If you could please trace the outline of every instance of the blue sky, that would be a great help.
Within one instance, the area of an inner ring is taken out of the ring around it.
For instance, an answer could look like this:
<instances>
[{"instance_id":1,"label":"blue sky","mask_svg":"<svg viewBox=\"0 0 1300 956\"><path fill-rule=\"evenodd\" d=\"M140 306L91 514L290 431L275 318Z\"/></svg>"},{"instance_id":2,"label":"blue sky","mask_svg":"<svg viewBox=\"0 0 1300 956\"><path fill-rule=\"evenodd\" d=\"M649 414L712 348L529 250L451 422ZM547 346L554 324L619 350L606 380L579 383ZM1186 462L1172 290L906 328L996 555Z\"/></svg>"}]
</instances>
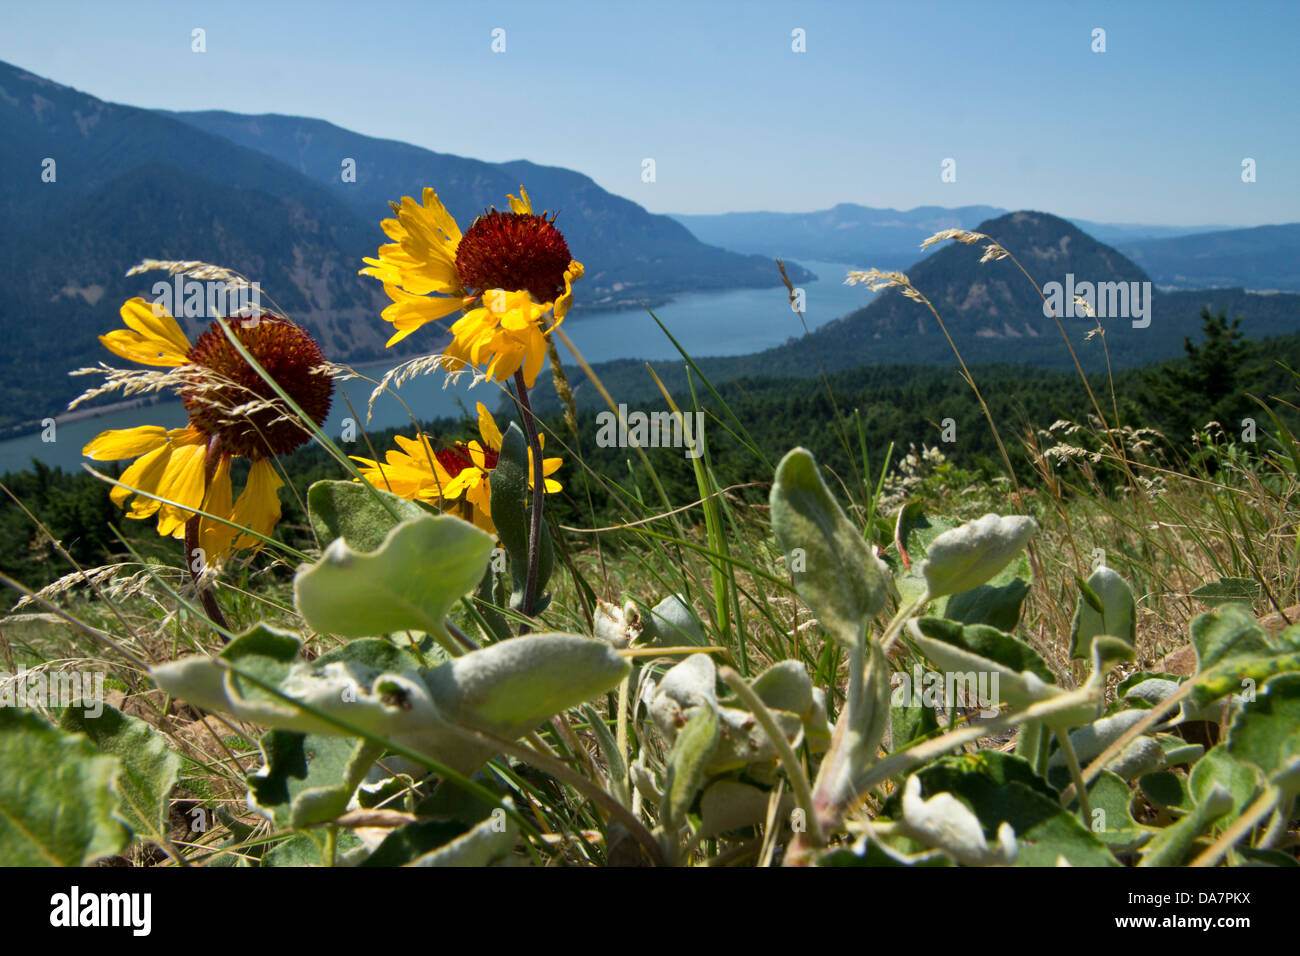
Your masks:
<instances>
[{"instance_id":1,"label":"blue sky","mask_svg":"<svg viewBox=\"0 0 1300 956\"><path fill-rule=\"evenodd\" d=\"M984 203L1112 222L1249 225L1300 220L1300 83L1294 66L1300 3L1098 2L715 2L531 0L524 2L135 2L2 0L1 59L111 101L150 107L286 113L319 117L360 132L493 161L519 159L573 168L655 212L806 211L845 202L898 207ZM206 30L206 53L191 52L191 30ZM956 182L941 182L941 163L956 159ZM1242 183L1241 162L1256 160L1256 182ZM1093 28L1105 29L1106 52L1092 52ZM641 181L645 158L655 159L655 182ZM505 53L491 51L496 27L505 30ZM805 31L806 53L792 51L794 29Z\"/></svg>"}]
</instances>

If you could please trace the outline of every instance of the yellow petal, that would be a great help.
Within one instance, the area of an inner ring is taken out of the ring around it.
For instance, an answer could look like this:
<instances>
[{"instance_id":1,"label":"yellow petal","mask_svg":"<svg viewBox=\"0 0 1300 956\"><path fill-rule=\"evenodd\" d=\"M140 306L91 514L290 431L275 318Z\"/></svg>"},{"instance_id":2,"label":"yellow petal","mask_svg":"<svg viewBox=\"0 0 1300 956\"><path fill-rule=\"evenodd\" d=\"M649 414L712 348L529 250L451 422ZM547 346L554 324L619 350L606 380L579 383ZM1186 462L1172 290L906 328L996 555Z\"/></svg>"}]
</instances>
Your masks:
<instances>
[{"instance_id":1,"label":"yellow petal","mask_svg":"<svg viewBox=\"0 0 1300 956\"><path fill-rule=\"evenodd\" d=\"M167 342L183 359L191 347L188 339L174 317L160 304L152 304L137 296L127 301L120 310L120 315L126 325L144 336Z\"/></svg>"},{"instance_id":2,"label":"yellow petal","mask_svg":"<svg viewBox=\"0 0 1300 956\"><path fill-rule=\"evenodd\" d=\"M170 502L161 504L158 526L159 535L178 537L183 535L184 525L194 513L193 509L201 508L205 495L204 473L207 448L202 444L174 444L167 466L156 493Z\"/></svg>"},{"instance_id":3,"label":"yellow petal","mask_svg":"<svg viewBox=\"0 0 1300 956\"><path fill-rule=\"evenodd\" d=\"M555 493L561 491L563 486L557 481L548 477L560 468L563 462L561 458L543 458L542 467L544 478L544 489L546 493ZM533 456L530 448L529 459L529 488L535 487L533 477ZM539 439L544 436L539 435Z\"/></svg>"},{"instance_id":4,"label":"yellow petal","mask_svg":"<svg viewBox=\"0 0 1300 956\"><path fill-rule=\"evenodd\" d=\"M140 426L134 428L104 431L83 448L83 456L97 460L118 460L137 457L153 450L167 442L167 430L160 426Z\"/></svg>"},{"instance_id":5,"label":"yellow petal","mask_svg":"<svg viewBox=\"0 0 1300 956\"><path fill-rule=\"evenodd\" d=\"M176 320L159 305L151 305L142 298L136 297L127 301L120 310L121 317L128 328L115 330L99 337L106 348L123 358L142 364L160 366L176 366L186 364L190 345Z\"/></svg>"},{"instance_id":6,"label":"yellow petal","mask_svg":"<svg viewBox=\"0 0 1300 956\"><path fill-rule=\"evenodd\" d=\"M243 491L233 507L232 520L252 530L269 537L281 517L281 507L277 491L283 483L268 460L263 458L253 462ZM262 543L259 539L247 534L242 534L234 541L234 548L260 547Z\"/></svg>"},{"instance_id":7,"label":"yellow petal","mask_svg":"<svg viewBox=\"0 0 1300 956\"><path fill-rule=\"evenodd\" d=\"M573 297L572 290L572 283L583 276L585 270L582 264L574 259L564 273L565 291L555 302L553 306L553 311L555 322L553 327L559 325L571 307Z\"/></svg>"},{"instance_id":8,"label":"yellow petal","mask_svg":"<svg viewBox=\"0 0 1300 956\"><path fill-rule=\"evenodd\" d=\"M487 447L499 452L502 442L502 435L492 416L483 403L479 401L477 404L479 432Z\"/></svg>"},{"instance_id":9,"label":"yellow petal","mask_svg":"<svg viewBox=\"0 0 1300 956\"><path fill-rule=\"evenodd\" d=\"M423 204L425 208L426 215L445 236L449 240L458 244L462 235L454 219L446 209L432 188L426 187L423 191Z\"/></svg>"},{"instance_id":10,"label":"yellow petal","mask_svg":"<svg viewBox=\"0 0 1300 956\"><path fill-rule=\"evenodd\" d=\"M229 519L232 513L231 458L224 454L217 464L203 504L203 511ZM199 534L199 545L205 553L206 563L210 564L229 553L236 531L228 526L205 517L200 519Z\"/></svg>"},{"instance_id":11,"label":"yellow petal","mask_svg":"<svg viewBox=\"0 0 1300 956\"><path fill-rule=\"evenodd\" d=\"M454 477L444 484L442 491L442 497L449 500L457 498L476 487L480 483L480 479L483 473L474 467L466 467Z\"/></svg>"},{"instance_id":12,"label":"yellow petal","mask_svg":"<svg viewBox=\"0 0 1300 956\"><path fill-rule=\"evenodd\" d=\"M167 463L173 446L167 442L152 451L142 456L126 469L119 480L121 484L114 486L110 493L110 498L116 506L123 507L127 499L140 492L155 494L158 485L165 473ZM129 510L128 517L138 519L148 518L158 510L159 501L137 495Z\"/></svg>"},{"instance_id":13,"label":"yellow petal","mask_svg":"<svg viewBox=\"0 0 1300 956\"><path fill-rule=\"evenodd\" d=\"M529 348L526 352L523 374L524 380L528 388L533 387L545 361L546 353L544 342L540 341L540 335L538 335L539 344Z\"/></svg>"},{"instance_id":14,"label":"yellow petal","mask_svg":"<svg viewBox=\"0 0 1300 956\"><path fill-rule=\"evenodd\" d=\"M485 480L467 492L466 498L470 503L472 508L473 524L490 533L495 533L491 515L490 505L491 493L489 480Z\"/></svg>"}]
</instances>

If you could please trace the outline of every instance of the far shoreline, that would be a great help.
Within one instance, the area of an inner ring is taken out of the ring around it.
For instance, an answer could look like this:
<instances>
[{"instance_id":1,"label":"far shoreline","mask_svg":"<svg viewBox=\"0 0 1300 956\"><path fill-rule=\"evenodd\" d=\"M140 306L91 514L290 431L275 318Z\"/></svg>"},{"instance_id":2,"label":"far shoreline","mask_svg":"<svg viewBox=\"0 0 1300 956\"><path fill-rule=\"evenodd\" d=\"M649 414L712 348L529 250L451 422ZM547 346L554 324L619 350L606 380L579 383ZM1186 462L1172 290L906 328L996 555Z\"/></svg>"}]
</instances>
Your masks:
<instances>
[{"instance_id":1,"label":"far shoreline","mask_svg":"<svg viewBox=\"0 0 1300 956\"><path fill-rule=\"evenodd\" d=\"M51 417L56 425L85 421L121 412L176 400L175 397L153 394L64 412L59 415L19 422L0 427L0 442L14 440L38 433L45 427L45 422ZM685 290L655 295L642 300L627 299L584 304L571 310L567 318L571 322L585 322L600 314L615 314L643 308L653 310L661 308L682 297L744 291L756 288L780 288L779 282L770 286L741 286L723 289ZM373 358L351 363L345 362L334 363L362 371L383 367L387 369L434 352L417 351L409 354L393 355L383 358ZM798 260L789 260L813 275L812 283L822 278Z\"/></svg>"}]
</instances>

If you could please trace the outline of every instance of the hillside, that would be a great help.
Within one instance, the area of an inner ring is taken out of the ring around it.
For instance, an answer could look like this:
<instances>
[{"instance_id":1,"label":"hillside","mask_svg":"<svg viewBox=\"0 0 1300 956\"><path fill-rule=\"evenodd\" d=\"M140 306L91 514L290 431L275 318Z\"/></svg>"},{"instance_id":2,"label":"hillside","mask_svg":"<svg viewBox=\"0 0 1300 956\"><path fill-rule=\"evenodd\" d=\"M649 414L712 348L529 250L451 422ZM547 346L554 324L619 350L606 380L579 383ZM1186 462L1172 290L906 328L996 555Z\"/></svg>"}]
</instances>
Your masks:
<instances>
[{"instance_id":1,"label":"hillside","mask_svg":"<svg viewBox=\"0 0 1300 956\"><path fill-rule=\"evenodd\" d=\"M7 226L0 240L0 265L11 279L0 307L0 331L9 345L0 359L0 427L59 414L85 383L65 377L70 370L105 358L96 336L117 324L120 303L132 295L150 295L159 274L124 279L125 270L144 258L201 259L233 268L260 282L263 292L319 336L331 359L356 362L381 356L390 329L377 317L388 301L378 284L356 274L362 260L386 240L378 224L388 206L314 180L291 155L289 163L160 112L110 103L0 62L0 120L7 133L0 145L0 211ZM463 223L525 181L540 199L553 189L572 250L589 265L581 306L657 302L677 291L776 284L775 263L706 247L678 224L605 192L577 173L522 164L494 166L387 142L385 155L410 157L410 165L391 167L391 179L371 181L364 161L356 186L419 193L421 185L437 181ZM351 154L361 153L364 138L317 121L284 118L285 123L332 131ZM405 355L437 347L427 338L407 345ZM288 144L300 141L278 126L272 138ZM332 145L318 150L339 171Z\"/></svg>"},{"instance_id":2,"label":"hillside","mask_svg":"<svg viewBox=\"0 0 1300 956\"><path fill-rule=\"evenodd\" d=\"M1193 235L1121 244L1124 253L1142 266L1160 286L1183 289L1241 285L1250 288L1300 292L1300 223L1200 233Z\"/></svg>"},{"instance_id":3,"label":"hillside","mask_svg":"<svg viewBox=\"0 0 1300 956\"><path fill-rule=\"evenodd\" d=\"M1010 259L980 264L982 247L945 243L906 271L913 285L932 300L967 363L1016 362L1051 369L1071 369L1074 365L1054 319L1044 315L1042 298ZM952 365L955 361L950 345L928 308L888 289L863 309L822 326L808 336L756 354L704 360L698 364L716 383L755 375L809 376L867 365L906 363ZM1300 331L1300 295L1259 295L1236 289L1161 293L1153 289L1148 326L1135 328L1131 317L1104 318L1105 340L1087 335L1098 323L1091 319L1062 317L1061 324L1086 371L1140 366L1179 355L1185 337L1198 335L1201 307L1246 317L1242 329L1254 340ZM1066 220L1045 213L1021 211L981 223L977 230L997 238L1024 266L1038 286L1068 281L1143 283L1150 281L1143 270L1116 250L1091 238ZM614 394L643 395L658 392L641 362L630 360L596 367L597 373ZM670 388L685 389L686 379L681 363L663 363L655 366ZM581 387L575 390L582 400L593 403L599 399Z\"/></svg>"},{"instance_id":4,"label":"hillside","mask_svg":"<svg viewBox=\"0 0 1300 956\"><path fill-rule=\"evenodd\" d=\"M229 266L261 281L263 290L320 337L330 353L357 358L379 354L385 330L373 319L386 302L382 290L359 280L355 262L372 243L373 226L320 187L272 159L150 111L110 104L0 63L0 119L9 133L0 146L0 205L10 226L0 244L0 266L11 281L0 307L0 330L9 345L0 360L0 424L57 414L84 384L66 377L68 371L106 358L95 336L118 324L118 307L131 295L149 295L160 274L124 278L125 270L143 258L201 259ZM55 159L53 182L40 179L45 157ZM199 323L190 320L187 330L194 335Z\"/></svg>"},{"instance_id":5,"label":"hillside","mask_svg":"<svg viewBox=\"0 0 1300 956\"><path fill-rule=\"evenodd\" d=\"M915 262L921 240L945 228L974 229L983 221L1006 214L1006 210L985 206L942 207L926 206L903 210L842 203L829 209L806 213L743 212L714 215L677 215L673 216L703 241L740 252L848 263L864 268L903 269ZM1094 239L1112 246L1144 269L1155 284L1166 290L1243 287L1256 290L1300 291L1300 223L1239 229L1210 226L1174 226L1101 222L1074 218L1067 220Z\"/></svg>"},{"instance_id":6,"label":"hillside","mask_svg":"<svg viewBox=\"0 0 1300 956\"><path fill-rule=\"evenodd\" d=\"M324 187L371 222L390 215L389 202L405 195L419 196L423 187L435 183L444 202L459 222L467 223L489 206L505 207L505 197L524 184L538 204L559 214L557 221L586 270L578 309L603 309L632 305L690 291L779 285L773 262L761 255L743 255L707 245L671 217L651 214L636 203L602 190L591 178L571 170L525 162L491 163L432 151L401 142L364 136L321 120L279 115L250 116L220 111L170 113L166 115L272 157ZM340 171L345 157L356 160L355 182L344 182ZM809 274L795 267L801 278Z\"/></svg>"}]
</instances>

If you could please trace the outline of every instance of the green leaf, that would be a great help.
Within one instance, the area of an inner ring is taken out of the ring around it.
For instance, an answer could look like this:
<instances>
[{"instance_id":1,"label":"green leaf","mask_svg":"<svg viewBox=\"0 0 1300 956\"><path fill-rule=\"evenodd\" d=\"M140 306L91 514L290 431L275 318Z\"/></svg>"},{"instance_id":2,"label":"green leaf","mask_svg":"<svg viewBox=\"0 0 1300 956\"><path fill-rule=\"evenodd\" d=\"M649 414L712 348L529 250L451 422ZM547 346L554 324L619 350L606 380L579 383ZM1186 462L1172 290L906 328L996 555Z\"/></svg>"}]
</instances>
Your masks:
<instances>
[{"instance_id":1,"label":"green leaf","mask_svg":"<svg viewBox=\"0 0 1300 956\"><path fill-rule=\"evenodd\" d=\"M978 687L979 676L984 675L990 695L993 691L992 680L997 677L997 696L1014 709L1023 709L1039 701L1060 695L1063 691L1052 683L1054 676L1034 650L1016 638L982 625L962 625L939 618L924 617L909 621L908 628L913 641L938 670L958 675L965 685ZM1056 716L1052 719L1058 725L1087 717L1083 707Z\"/></svg>"},{"instance_id":2,"label":"green leaf","mask_svg":"<svg viewBox=\"0 0 1300 956\"><path fill-rule=\"evenodd\" d=\"M591 706L583 706L582 711L591 732L596 740L606 764L609 783L608 790L623 805L631 808L631 796L627 766L614 734L610 731L604 719Z\"/></svg>"},{"instance_id":3,"label":"green leaf","mask_svg":"<svg viewBox=\"0 0 1300 956\"><path fill-rule=\"evenodd\" d=\"M608 644L574 635L538 634L506 641L466 654L430 671L414 666L408 653L381 639L356 640L315 661L290 661L299 644L292 636L261 626L239 639L222 654L244 649L233 661L242 667L255 667L286 696L361 729L428 755L464 773L471 772L496 752L493 747L469 740L449 724L477 729L512 740L555 714L616 686L629 666ZM154 668L154 678L163 689L208 709L224 712L277 729L346 737L350 732L283 701L250 697L251 682L241 681L207 657L190 657Z\"/></svg>"},{"instance_id":4,"label":"green leaf","mask_svg":"<svg viewBox=\"0 0 1300 956\"><path fill-rule=\"evenodd\" d=\"M906 702L892 703L895 695L891 695L890 727L890 752L896 752L912 741L926 736L940 728L936 708L924 705L921 695L913 689L909 689ZM910 684L912 680L910 675L904 674L902 678Z\"/></svg>"},{"instance_id":5,"label":"green leaf","mask_svg":"<svg viewBox=\"0 0 1300 956\"><path fill-rule=\"evenodd\" d=\"M923 636L949 644L994 662L1015 673L1031 672L1046 683L1055 683L1055 676L1039 654L1027 644L1013 636L986 625L966 625L936 617L923 617L916 620L917 629Z\"/></svg>"},{"instance_id":6,"label":"green leaf","mask_svg":"<svg viewBox=\"0 0 1300 956\"><path fill-rule=\"evenodd\" d=\"M921 572L927 583L928 595L933 598L969 591L987 582L1000 572L1025 546L1038 529L1037 523L1031 517L987 515L938 536L930 544Z\"/></svg>"},{"instance_id":7,"label":"green leaf","mask_svg":"<svg viewBox=\"0 0 1300 956\"><path fill-rule=\"evenodd\" d=\"M526 505L529 496L528 475L528 447L526 437L516 422L511 421L502 434L502 440L491 482L491 514L501 543L514 564L526 564L530 529Z\"/></svg>"},{"instance_id":8,"label":"green leaf","mask_svg":"<svg viewBox=\"0 0 1300 956\"><path fill-rule=\"evenodd\" d=\"M122 766L119 758L99 753L87 737L58 730L31 713L3 706L0 710L0 858L6 866L84 866L122 851L130 840L128 829L115 814L118 805L117 782Z\"/></svg>"},{"instance_id":9,"label":"green leaf","mask_svg":"<svg viewBox=\"0 0 1300 956\"><path fill-rule=\"evenodd\" d=\"M1008 633L1017 627L1024 599L1029 593L1032 576L1027 556L1022 553L987 583L973 589L943 598L934 605L934 615L967 624L985 624Z\"/></svg>"},{"instance_id":10,"label":"green leaf","mask_svg":"<svg viewBox=\"0 0 1300 956\"><path fill-rule=\"evenodd\" d=\"M1060 806L1058 799L1044 795L1044 785L1032 772L1025 760L995 751L981 751L975 754L942 758L917 771L927 795L947 791L964 802L977 815L987 840L995 841L1000 824L1008 823L1014 830L1018 846L1015 866L1054 866L1061 857L1074 866L1116 866L1117 862L1097 835L1085 828L1076 817Z\"/></svg>"},{"instance_id":11,"label":"green leaf","mask_svg":"<svg viewBox=\"0 0 1300 956\"><path fill-rule=\"evenodd\" d=\"M1194 809L1195 803L1188 792L1184 778L1170 771L1161 771L1140 777L1138 781L1138 787L1149 802L1155 807L1186 811Z\"/></svg>"},{"instance_id":12,"label":"green leaf","mask_svg":"<svg viewBox=\"0 0 1300 956\"><path fill-rule=\"evenodd\" d=\"M1261 774L1256 766L1238 759L1231 751L1230 744L1225 742L1212 747L1196 764L1190 774L1188 791L1197 803L1207 800L1212 789L1218 785L1228 792L1232 799L1232 804L1229 814L1233 818L1239 815L1261 791Z\"/></svg>"},{"instance_id":13,"label":"green leaf","mask_svg":"<svg viewBox=\"0 0 1300 956\"><path fill-rule=\"evenodd\" d=\"M1128 705L1149 709L1159 704L1166 698L1179 689L1180 682L1176 679L1153 676L1144 672L1139 672L1124 680L1117 689L1116 694Z\"/></svg>"},{"instance_id":14,"label":"green leaf","mask_svg":"<svg viewBox=\"0 0 1300 956\"><path fill-rule=\"evenodd\" d=\"M752 689L769 709L788 711L802 716L810 711L813 705L813 687L805 666L801 661L787 660L773 665L751 682Z\"/></svg>"},{"instance_id":15,"label":"green leaf","mask_svg":"<svg viewBox=\"0 0 1300 956\"><path fill-rule=\"evenodd\" d=\"M209 657L195 655L162 664L152 669L151 676L164 691L205 710L230 713L253 722L290 729L319 729L317 721L270 695L248 681L243 681ZM237 637L218 656L218 660L227 662L274 684L278 684L287 677L297 657L301 644L295 635L259 623Z\"/></svg>"},{"instance_id":16,"label":"green leaf","mask_svg":"<svg viewBox=\"0 0 1300 956\"><path fill-rule=\"evenodd\" d=\"M1233 801L1228 791L1216 783L1193 810L1174 823L1158 832L1148 844L1138 865L1142 867L1164 867L1181 865L1192 852L1196 838L1211 824L1228 814L1232 809Z\"/></svg>"},{"instance_id":17,"label":"green leaf","mask_svg":"<svg viewBox=\"0 0 1300 956\"><path fill-rule=\"evenodd\" d=\"M1234 719L1228 734L1227 751L1232 757L1258 767L1269 781L1282 784L1288 790L1300 759L1300 674L1286 674L1270 679L1262 688L1254 700L1246 703Z\"/></svg>"},{"instance_id":18,"label":"green leaf","mask_svg":"<svg viewBox=\"0 0 1300 956\"><path fill-rule=\"evenodd\" d=\"M1072 623L1070 657L1078 659L1090 658L1093 641L1101 635L1113 636L1133 648L1136 640L1136 605L1131 589L1125 580L1113 570L1103 566L1095 570L1081 589L1081 597Z\"/></svg>"},{"instance_id":19,"label":"green leaf","mask_svg":"<svg viewBox=\"0 0 1300 956\"><path fill-rule=\"evenodd\" d=\"M1273 654L1274 649L1270 644L1264 630L1247 610L1236 604L1227 604L1217 610L1196 616L1190 626L1191 640L1196 650L1199 673L1204 671L1231 658Z\"/></svg>"},{"instance_id":20,"label":"green leaf","mask_svg":"<svg viewBox=\"0 0 1300 956\"><path fill-rule=\"evenodd\" d=\"M317 830L294 836L279 843L264 854L262 865L268 867L317 867L326 865L323 855L324 832ZM341 857L345 854L358 851L364 845L354 832L345 829L339 831L336 838L335 855L336 864L342 863Z\"/></svg>"},{"instance_id":21,"label":"green leaf","mask_svg":"<svg viewBox=\"0 0 1300 956\"><path fill-rule=\"evenodd\" d=\"M1168 763L1167 753L1160 742L1149 736L1141 735L1125 745L1120 754L1107 764L1107 770L1128 781L1164 768Z\"/></svg>"},{"instance_id":22,"label":"green leaf","mask_svg":"<svg viewBox=\"0 0 1300 956\"><path fill-rule=\"evenodd\" d=\"M906 601L921 597L926 592L926 583L922 571L930 543L941 534L956 528L957 524L949 519L925 514L922 501L910 501L900 509L895 526L895 544L902 566L895 574L895 582L902 600Z\"/></svg>"},{"instance_id":23,"label":"green leaf","mask_svg":"<svg viewBox=\"0 0 1300 956\"><path fill-rule=\"evenodd\" d=\"M1090 802L1094 816L1093 833L1115 853L1127 853L1136 850L1151 839L1154 831L1136 822L1131 813L1132 794L1125 780L1110 771L1102 771L1089 789ZM1104 824L1100 830L1097 824Z\"/></svg>"},{"instance_id":24,"label":"green leaf","mask_svg":"<svg viewBox=\"0 0 1300 956\"><path fill-rule=\"evenodd\" d=\"M420 801L412 811L418 816L461 823L469 827L477 824L490 817L495 809L499 808L508 791L500 779L480 771L472 776L473 781L495 796L494 800L489 801L448 781L438 783L432 794ZM386 758L384 764L390 763L392 758Z\"/></svg>"},{"instance_id":25,"label":"green leaf","mask_svg":"<svg viewBox=\"0 0 1300 956\"><path fill-rule=\"evenodd\" d=\"M1234 577L1222 577L1218 581L1207 584L1192 591L1191 595L1206 604L1214 606L1230 603L1241 603L1251 607L1261 591L1259 585L1254 579Z\"/></svg>"},{"instance_id":26,"label":"green leaf","mask_svg":"<svg viewBox=\"0 0 1300 956\"><path fill-rule=\"evenodd\" d=\"M271 730L258 742L264 758L264 767L249 778L251 808L263 814L280 829L299 829L331 820L345 812L349 801L371 766L382 753L382 748L357 738L303 734L291 731Z\"/></svg>"},{"instance_id":27,"label":"green leaf","mask_svg":"<svg viewBox=\"0 0 1300 956\"><path fill-rule=\"evenodd\" d=\"M884 609L887 595L887 567L876 557L858 529L850 523L823 480L811 453L798 447L787 454L778 465L770 498L773 531L799 594L829 635L846 647L857 647L864 638L865 624Z\"/></svg>"},{"instance_id":28,"label":"green leaf","mask_svg":"<svg viewBox=\"0 0 1300 956\"><path fill-rule=\"evenodd\" d=\"M1177 735L1165 733L1156 734L1155 738L1165 752L1167 766L1174 766L1185 763L1191 765L1196 763L1205 753L1204 745L1197 743L1189 743Z\"/></svg>"},{"instance_id":29,"label":"green leaf","mask_svg":"<svg viewBox=\"0 0 1300 956\"><path fill-rule=\"evenodd\" d=\"M1186 707L1187 719L1217 719L1217 717L1200 713L1212 702L1230 694L1241 694L1249 688L1260 686L1275 676L1300 671L1300 652L1248 656L1233 656L1197 675L1194 679L1191 695L1191 704L1196 710Z\"/></svg>"},{"instance_id":30,"label":"green leaf","mask_svg":"<svg viewBox=\"0 0 1300 956\"><path fill-rule=\"evenodd\" d=\"M486 866L508 855L518 839L518 824L503 809L499 808L492 812L491 816L442 846L424 853L414 859L409 865L416 867L479 867ZM507 796L502 802L513 810L513 804Z\"/></svg>"},{"instance_id":31,"label":"green leaf","mask_svg":"<svg viewBox=\"0 0 1300 956\"><path fill-rule=\"evenodd\" d=\"M1091 664L1089 677L1086 682L1087 686L1098 687L1102 685L1110 670L1120 663L1133 660L1136 656L1134 646L1113 636L1103 634L1093 638L1091 642Z\"/></svg>"},{"instance_id":32,"label":"green leaf","mask_svg":"<svg viewBox=\"0 0 1300 956\"><path fill-rule=\"evenodd\" d=\"M678 594L672 594L662 600L641 618L644 628L640 643L664 646L704 645L708 644L698 619L683 596Z\"/></svg>"},{"instance_id":33,"label":"green leaf","mask_svg":"<svg viewBox=\"0 0 1300 956\"><path fill-rule=\"evenodd\" d=\"M392 529L378 550L359 554L340 538L327 547L319 562L299 572L294 583L295 603L309 625L317 631L349 637L365 637L408 629L422 630L448 641L443 621L450 608L479 583L490 557L492 537L470 524L450 515L426 515L406 521Z\"/></svg>"},{"instance_id":34,"label":"green leaf","mask_svg":"<svg viewBox=\"0 0 1300 956\"><path fill-rule=\"evenodd\" d=\"M1034 772L1029 762L1019 757L994 750L985 750L960 756L944 758L927 766L936 774L943 773L942 781L949 780L948 774L977 773L998 785L1017 783L1030 789L1051 800L1059 800L1059 794L1050 787L1045 780ZM901 813L901 790L895 790L886 800L883 812L885 816L898 817Z\"/></svg>"},{"instance_id":35,"label":"green leaf","mask_svg":"<svg viewBox=\"0 0 1300 956\"><path fill-rule=\"evenodd\" d=\"M679 733L667 758L664 795L660 811L665 831L672 833L682 824L705 778L706 768L719 742L720 724L716 710L710 706L701 706L696 709Z\"/></svg>"},{"instance_id":36,"label":"green leaf","mask_svg":"<svg viewBox=\"0 0 1300 956\"><path fill-rule=\"evenodd\" d=\"M423 820L406 824L388 834L370 856L358 865L365 868L405 866L427 853L435 851L469 831L469 827L459 823L436 820Z\"/></svg>"},{"instance_id":37,"label":"green leaf","mask_svg":"<svg viewBox=\"0 0 1300 956\"><path fill-rule=\"evenodd\" d=\"M574 635L547 633L515 638L478 650L428 672L426 682L440 713L448 720L512 739L530 730L553 715L580 704L616 686L630 668L625 659L606 643Z\"/></svg>"},{"instance_id":38,"label":"green leaf","mask_svg":"<svg viewBox=\"0 0 1300 956\"><path fill-rule=\"evenodd\" d=\"M756 764L774 763L777 757L776 745L753 715L745 708L719 705L716 689L716 668L709 655L701 653L691 655L667 671L660 683L649 695L648 713L666 742L672 743L697 710L705 708L716 711L720 727L720 738L707 766L708 773L716 774ZM779 729L792 743L797 741L805 723L805 715L772 708L771 713ZM824 707L818 708L818 694L813 694L813 704L806 713L806 722L815 735L826 733L824 727L818 730L815 723L825 720Z\"/></svg>"},{"instance_id":39,"label":"green leaf","mask_svg":"<svg viewBox=\"0 0 1300 956\"><path fill-rule=\"evenodd\" d=\"M161 847L165 842L169 813L168 797L177 779L182 760L177 753L168 748L166 738L140 719L126 715L108 705L102 705L102 714L90 718L82 707L70 707L63 710L59 725L65 731L85 734L101 753L116 757L122 762L122 772L117 779L122 814L134 831Z\"/></svg>"},{"instance_id":40,"label":"green leaf","mask_svg":"<svg viewBox=\"0 0 1300 956\"><path fill-rule=\"evenodd\" d=\"M711 837L735 830L760 825L767 819L772 793L749 784L729 779L721 779L711 784L705 789L700 802L700 836ZM776 811L776 819L778 823L788 818L794 807L794 796L787 789Z\"/></svg>"},{"instance_id":41,"label":"green leaf","mask_svg":"<svg viewBox=\"0 0 1300 956\"><path fill-rule=\"evenodd\" d=\"M310 485L307 496L308 518L322 548L341 536L354 550L362 552L373 551L381 545L388 534L400 521L430 514L422 505L378 488L367 488L359 481L321 480Z\"/></svg>"},{"instance_id":42,"label":"green leaf","mask_svg":"<svg viewBox=\"0 0 1300 956\"><path fill-rule=\"evenodd\" d=\"M973 866L996 865L1009 865L1015 862L1018 848L1013 827L1007 822L999 823L996 844L985 836L981 822L968 806L949 792L937 792L926 798L922 793L921 777L913 775L906 780L902 796L903 817L900 825L904 833L913 839L942 851L960 863Z\"/></svg>"},{"instance_id":43,"label":"green leaf","mask_svg":"<svg viewBox=\"0 0 1300 956\"><path fill-rule=\"evenodd\" d=\"M1097 720L1070 733L1069 738L1080 764L1086 764L1098 756L1111 744L1147 715L1145 710L1129 709ZM1064 750L1056 750L1049 762L1049 768L1065 768L1067 762ZM1163 751L1154 740L1150 741L1163 756Z\"/></svg>"},{"instance_id":44,"label":"green leaf","mask_svg":"<svg viewBox=\"0 0 1300 956\"><path fill-rule=\"evenodd\" d=\"M515 611L522 608L526 586L531 519L529 473L529 457L527 439L517 423L511 422L505 430L490 484L492 518L503 547L509 557L513 585L510 604ZM553 571L553 546L547 526L543 522L541 529L538 572L536 585L537 603L536 614L545 609L547 601L543 599L543 591Z\"/></svg>"},{"instance_id":45,"label":"green leaf","mask_svg":"<svg viewBox=\"0 0 1300 956\"><path fill-rule=\"evenodd\" d=\"M1149 844L1140 862L1141 866L1174 866L1182 864L1190 854L1198 837L1210 826L1224 828L1247 807L1260 790L1260 774L1257 768L1238 759L1230 750L1229 744L1219 744L1206 753L1197 763L1190 774L1185 797L1176 805L1188 811L1178 821L1158 832Z\"/></svg>"},{"instance_id":46,"label":"green leaf","mask_svg":"<svg viewBox=\"0 0 1300 956\"><path fill-rule=\"evenodd\" d=\"M1300 862L1294 857L1283 851L1273 850L1260 850L1240 847L1235 850L1247 863L1243 865L1283 867L1289 868L1300 867Z\"/></svg>"}]
</instances>

